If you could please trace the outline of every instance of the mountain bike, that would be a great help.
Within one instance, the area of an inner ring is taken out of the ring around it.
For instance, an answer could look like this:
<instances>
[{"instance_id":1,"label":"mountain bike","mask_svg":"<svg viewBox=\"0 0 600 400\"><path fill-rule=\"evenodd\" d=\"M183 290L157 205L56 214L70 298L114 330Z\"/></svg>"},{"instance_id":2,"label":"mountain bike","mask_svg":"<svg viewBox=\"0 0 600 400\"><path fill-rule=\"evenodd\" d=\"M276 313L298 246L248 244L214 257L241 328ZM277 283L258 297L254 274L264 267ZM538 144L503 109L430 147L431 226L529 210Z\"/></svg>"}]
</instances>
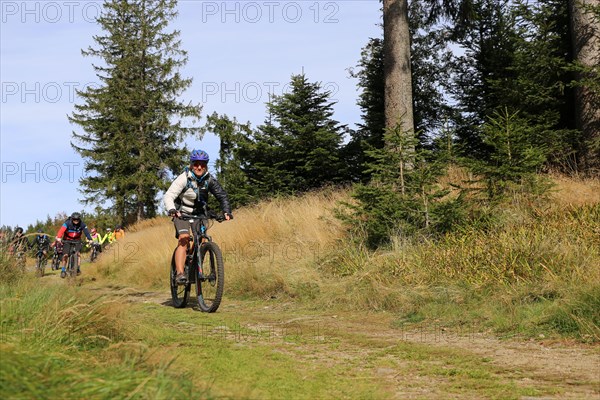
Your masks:
<instances>
[{"instance_id":1,"label":"mountain bike","mask_svg":"<svg viewBox=\"0 0 600 400\"><path fill-rule=\"evenodd\" d=\"M193 215L183 214L179 218L188 221L191 227L192 246L186 257L184 271L187 278L187 283L178 284L176 280L177 273L175 263L175 250L172 257L170 275L170 284L173 304L175 308L182 308L187 305L192 285L195 285L196 294L198 306L201 311L211 313L217 311L222 298L224 287L224 265L221 250L206 232L212 225L212 219L221 222L226 218L209 210L207 220Z\"/></svg>"},{"instance_id":2,"label":"mountain bike","mask_svg":"<svg viewBox=\"0 0 600 400\"><path fill-rule=\"evenodd\" d=\"M68 256L65 273L66 277L72 279L77 276L78 262L78 252L77 247L81 241L77 240L75 241L69 241L69 243L72 243ZM61 272L61 277L64 277L62 270Z\"/></svg>"},{"instance_id":3,"label":"mountain bike","mask_svg":"<svg viewBox=\"0 0 600 400\"><path fill-rule=\"evenodd\" d=\"M98 256L98 249L100 245L101 244L93 243L90 245L92 246L90 258L90 262L94 262Z\"/></svg>"},{"instance_id":4,"label":"mountain bike","mask_svg":"<svg viewBox=\"0 0 600 400\"><path fill-rule=\"evenodd\" d=\"M45 268L48 260L47 256L43 253L43 250L38 250L38 252L36 256L37 260L36 265L36 273L39 277L43 277L45 273Z\"/></svg>"},{"instance_id":5,"label":"mountain bike","mask_svg":"<svg viewBox=\"0 0 600 400\"><path fill-rule=\"evenodd\" d=\"M58 252L55 247L54 250L53 255L51 263L51 268L54 272L54 270L59 270L60 268L60 262L62 258L62 252Z\"/></svg>"}]
</instances>

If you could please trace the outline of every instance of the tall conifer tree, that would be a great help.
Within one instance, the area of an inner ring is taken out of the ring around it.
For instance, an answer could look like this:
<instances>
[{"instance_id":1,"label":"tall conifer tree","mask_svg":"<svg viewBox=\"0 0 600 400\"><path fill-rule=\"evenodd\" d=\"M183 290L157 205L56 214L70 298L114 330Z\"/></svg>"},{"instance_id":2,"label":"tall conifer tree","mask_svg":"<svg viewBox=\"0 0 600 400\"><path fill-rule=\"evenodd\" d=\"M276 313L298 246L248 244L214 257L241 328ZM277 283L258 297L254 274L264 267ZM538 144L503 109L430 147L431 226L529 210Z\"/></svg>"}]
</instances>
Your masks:
<instances>
[{"instance_id":1,"label":"tall conifer tree","mask_svg":"<svg viewBox=\"0 0 600 400\"><path fill-rule=\"evenodd\" d=\"M98 21L105 34L93 37L97 46L82 51L82 55L100 58L103 63L92 65L100 82L95 88L91 86L77 93L85 102L77 105L69 120L83 129L83 133L73 132L73 146L85 160L86 176L80 180L85 203L113 202L117 218L124 222L155 216L157 204L156 194L167 187L166 171L179 169L185 151L180 144L185 135L199 132L199 127L182 123L181 118L199 119L201 106L183 103L178 98L191 83L191 79L183 78L178 71L187 61L187 53L182 49L178 31L168 31L168 25L176 16L176 0L109 0L104 5L104 9Z\"/></svg>"},{"instance_id":2,"label":"tall conifer tree","mask_svg":"<svg viewBox=\"0 0 600 400\"><path fill-rule=\"evenodd\" d=\"M254 138L253 159L247 164L251 167L248 171L250 177L262 186L264 193L286 193L303 191L341 180L345 166L340 161L340 147L346 128L333 119L333 103L330 99L331 93L327 91L322 91L319 83L309 83L305 74L291 76L290 91L280 96L275 96L267 105L270 116L264 125L259 126Z\"/></svg>"}]
</instances>

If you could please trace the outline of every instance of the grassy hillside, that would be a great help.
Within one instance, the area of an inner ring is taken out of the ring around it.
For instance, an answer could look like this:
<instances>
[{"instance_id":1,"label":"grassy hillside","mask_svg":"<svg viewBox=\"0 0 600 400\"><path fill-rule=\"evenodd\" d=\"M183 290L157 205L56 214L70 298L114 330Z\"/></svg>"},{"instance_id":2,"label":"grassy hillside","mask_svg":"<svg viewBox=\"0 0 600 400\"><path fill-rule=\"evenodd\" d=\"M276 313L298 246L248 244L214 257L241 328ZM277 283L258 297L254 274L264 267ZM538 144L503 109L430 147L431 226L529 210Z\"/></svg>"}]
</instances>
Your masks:
<instances>
[{"instance_id":1,"label":"grassy hillside","mask_svg":"<svg viewBox=\"0 0 600 400\"><path fill-rule=\"evenodd\" d=\"M238 210L233 221L213 226L210 231L224 251L226 267L226 295L238 299L285 299L303 302L316 308L339 308L355 310L386 310L396 313L399 324L438 320L451 324L473 323L507 334L571 336L584 341L600 341L600 185L598 181L578 181L557 177L550 198L534 202L516 196L504 206L496 221L485 229L467 229L435 241L396 241L392 248L375 252L366 250L347 237L341 224L332 214L340 200L347 200L348 192L331 190L307 194L300 198L274 200ZM103 256L89 271L98 279L120 282L147 289L163 289L168 287L168 267L172 250L176 243L171 222L166 218L157 218L134 227L123 242Z\"/></svg>"}]
</instances>

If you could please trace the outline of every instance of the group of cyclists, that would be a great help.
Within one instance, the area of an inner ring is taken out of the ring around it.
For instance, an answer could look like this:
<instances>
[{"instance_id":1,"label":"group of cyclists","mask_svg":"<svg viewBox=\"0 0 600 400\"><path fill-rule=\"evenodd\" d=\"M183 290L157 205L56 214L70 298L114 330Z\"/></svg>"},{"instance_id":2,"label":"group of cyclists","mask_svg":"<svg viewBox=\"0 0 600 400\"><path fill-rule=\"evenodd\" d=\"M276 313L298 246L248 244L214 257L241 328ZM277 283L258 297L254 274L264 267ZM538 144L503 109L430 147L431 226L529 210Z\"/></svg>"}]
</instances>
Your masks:
<instances>
[{"instance_id":1,"label":"group of cyclists","mask_svg":"<svg viewBox=\"0 0 600 400\"><path fill-rule=\"evenodd\" d=\"M55 239L51 241L49 236L40 228L31 244L24 233L23 228L17 227L11 240L6 244L9 254L16 258L17 262L24 265L26 252L35 248L36 252L36 258L42 258L44 261L48 259L50 250L54 253L53 260L57 260L56 265L53 262L52 269L62 268L60 275L63 279L66 275L66 263L69 255L73 249L79 255L83 245L81 240L84 235L87 239L87 244L92 248L92 252L101 253L103 246L109 245L118 240L123 238L125 234L122 226L116 226L115 229L107 228L104 235L100 234L95 227L89 230L83 221L80 213L74 212L61 226L56 235ZM77 275L81 273L80 269L81 259L82 258L78 257L77 268Z\"/></svg>"},{"instance_id":2,"label":"group of cyclists","mask_svg":"<svg viewBox=\"0 0 600 400\"><path fill-rule=\"evenodd\" d=\"M184 264L190 241L190 228L189 223L181 218L182 213L200 218L207 218L207 206L209 192L217 198L225 220L229 220L233 217L227 193L221 186L217 179L208 172L209 155L203 150L193 150L190 155L188 167L174 180L165 194L163 200L167 213L174 219L175 235L179 242L174 256L177 274L176 279L178 284L184 284L187 278L184 273ZM124 237L124 232L121 226L117 226L114 231L109 228L103 236L94 227L89 231L79 212L74 212L63 224L58 231L55 239L51 244L49 237L40 230L35 239L34 244L30 245L21 228L17 228L14 236L10 242L10 253L18 257L33 246L37 245L39 255L47 256L51 247L62 262L61 277L66 277L66 265L69 254L73 251L78 255L77 264L77 273L80 274L80 268L81 258L79 254L82 248L81 236L85 236L92 247L101 253L104 242L109 244Z\"/></svg>"}]
</instances>

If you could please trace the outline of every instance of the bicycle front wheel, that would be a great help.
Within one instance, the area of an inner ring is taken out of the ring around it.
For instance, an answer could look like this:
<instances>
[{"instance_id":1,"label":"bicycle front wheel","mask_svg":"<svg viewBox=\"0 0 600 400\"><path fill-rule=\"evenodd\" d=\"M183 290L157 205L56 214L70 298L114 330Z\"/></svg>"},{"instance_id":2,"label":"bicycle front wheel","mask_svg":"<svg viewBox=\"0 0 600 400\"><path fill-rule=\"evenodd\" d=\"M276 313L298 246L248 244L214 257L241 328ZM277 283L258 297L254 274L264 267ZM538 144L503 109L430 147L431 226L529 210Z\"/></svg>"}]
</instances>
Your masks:
<instances>
[{"instance_id":1,"label":"bicycle front wheel","mask_svg":"<svg viewBox=\"0 0 600 400\"><path fill-rule=\"evenodd\" d=\"M52 270L59 270L60 268L60 258L56 256L53 256L51 267Z\"/></svg>"},{"instance_id":2,"label":"bicycle front wheel","mask_svg":"<svg viewBox=\"0 0 600 400\"><path fill-rule=\"evenodd\" d=\"M67 268L67 274L69 278L75 278L77 274L77 255L76 253L74 254L70 254L69 256Z\"/></svg>"},{"instance_id":3,"label":"bicycle front wheel","mask_svg":"<svg viewBox=\"0 0 600 400\"><path fill-rule=\"evenodd\" d=\"M39 277L43 277L45 272L45 264L42 257L38 257L37 260L36 268L36 272Z\"/></svg>"},{"instance_id":4,"label":"bicycle front wheel","mask_svg":"<svg viewBox=\"0 0 600 400\"><path fill-rule=\"evenodd\" d=\"M182 308L186 307L189 297L191 286L190 282L184 285L178 285L176 281L177 272L175 262L175 252L174 250L171 262L170 275L170 285L172 297L173 306L176 308Z\"/></svg>"},{"instance_id":5,"label":"bicycle front wheel","mask_svg":"<svg viewBox=\"0 0 600 400\"><path fill-rule=\"evenodd\" d=\"M201 311L210 313L215 312L218 308L222 298L224 287L224 265L221 251L215 242L206 242L201 244L200 253L200 267L197 272L196 281L196 288L198 305Z\"/></svg>"}]
</instances>

